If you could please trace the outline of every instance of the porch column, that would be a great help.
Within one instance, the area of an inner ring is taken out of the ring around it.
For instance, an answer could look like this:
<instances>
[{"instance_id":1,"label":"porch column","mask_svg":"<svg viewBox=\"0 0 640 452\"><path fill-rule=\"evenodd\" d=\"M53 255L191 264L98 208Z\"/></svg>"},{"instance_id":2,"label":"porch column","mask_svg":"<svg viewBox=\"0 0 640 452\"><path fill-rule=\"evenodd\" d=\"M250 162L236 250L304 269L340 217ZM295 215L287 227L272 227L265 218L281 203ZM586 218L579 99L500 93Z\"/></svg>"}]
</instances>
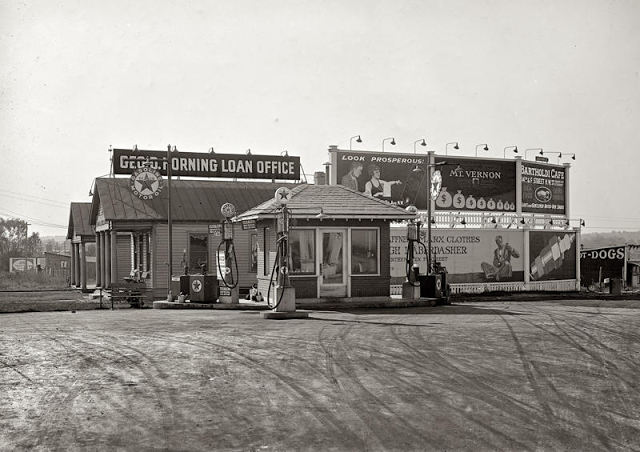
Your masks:
<instances>
[{"instance_id":1,"label":"porch column","mask_svg":"<svg viewBox=\"0 0 640 452\"><path fill-rule=\"evenodd\" d=\"M70 260L69 282L69 284L72 286L76 285L75 284L75 243L74 245L71 241Z\"/></svg>"},{"instance_id":2,"label":"porch column","mask_svg":"<svg viewBox=\"0 0 640 452\"><path fill-rule=\"evenodd\" d=\"M87 268L86 261L86 252L85 243L81 242L78 246L79 246L79 255L80 263L79 267L80 273L80 280L81 290L85 291L87 288L87 276L86 272Z\"/></svg>"},{"instance_id":3,"label":"porch column","mask_svg":"<svg viewBox=\"0 0 640 452\"><path fill-rule=\"evenodd\" d=\"M105 288L110 289L111 287L111 262L110 264L111 250L110 236L107 232L103 232L103 237L105 245L104 250L104 274Z\"/></svg>"},{"instance_id":4,"label":"porch column","mask_svg":"<svg viewBox=\"0 0 640 452\"><path fill-rule=\"evenodd\" d=\"M104 231L100 232L101 250L100 256L101 264L101 275L102 287L105 288L107 287L107 278L106 280L107 268L106 259L107 247L105 235Z\"/></svg>"},{"instance_id":5,"label":"porch column","mask_svg":"<svg viewBox=\"0 0 640 452\"><path fill-rule=\"evenodd\" d=\"M110 230L110 238L111 248L110 252L111 276L112 286L114 282L116 284L120 283L118 280L117 257L117 234L115 230Z\"/></svg>"},{"instance_id":6,"label":"porch column","mask_svg":"<svg viewBox=\"0 0 640 452\"><path fill-rule=\"evenodd\" d=\"M102 267L101 256L102 245L100 241L100 233L96 231L96 288L101 287L102 285L102 278L101 271Z\"/></svg>"},{"instance_id":7,"label":"porch column","mask_svg":"<svg viewBox=\"0 0 640 452\"><path fill-rule=\"evenodd\" d=\"M80 285L80 248L79 244L75 244L74 247L75 272L75 276L74 278L76 287Z\"/></svg>"}]
</instances>

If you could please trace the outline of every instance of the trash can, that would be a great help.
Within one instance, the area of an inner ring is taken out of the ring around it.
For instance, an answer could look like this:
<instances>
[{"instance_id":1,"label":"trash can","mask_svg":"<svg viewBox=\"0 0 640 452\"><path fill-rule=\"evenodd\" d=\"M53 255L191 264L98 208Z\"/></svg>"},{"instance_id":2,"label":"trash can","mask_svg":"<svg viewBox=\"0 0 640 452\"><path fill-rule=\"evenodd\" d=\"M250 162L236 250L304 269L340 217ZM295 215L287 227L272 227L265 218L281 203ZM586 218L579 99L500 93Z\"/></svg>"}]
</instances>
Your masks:
<instances>
[{"instance_id":1,"label":"trash can","mask_svg":"<svg viewBox=\"0 0 640 452\"><path fill-rule=\"evenodd\" d=\"M213 303L217 301L218 285L216 275L189 275L189 297L191 302L200 303Z\"/></svg>"},{"instance_id":2,"label":"trash can","mask_svg":"<svg viewBox=\"0 0 640 452\"><path fill-rule=\"evenodd\" d=\"M621 278L611 278L610 281L610 293L613 294L620 294L622 293L622 289L623 281Z\"/></svg>"}]
</instances>

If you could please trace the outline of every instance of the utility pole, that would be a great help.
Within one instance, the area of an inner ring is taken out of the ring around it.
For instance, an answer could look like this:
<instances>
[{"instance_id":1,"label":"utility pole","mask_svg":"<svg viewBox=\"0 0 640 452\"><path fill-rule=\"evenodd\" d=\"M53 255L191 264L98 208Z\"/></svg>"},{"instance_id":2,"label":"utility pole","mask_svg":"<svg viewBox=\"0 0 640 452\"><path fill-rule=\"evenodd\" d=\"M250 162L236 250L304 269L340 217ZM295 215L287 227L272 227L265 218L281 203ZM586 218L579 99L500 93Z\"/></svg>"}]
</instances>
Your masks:
<instances>
[{"instance_id":1,"label":"utility pole","mask_svg":"<svg viewBox=\"0 0 640 452\"><path fill-rule=\"evenodd\" d=\"M28 269L28 259L27 261L28 253L28 226L30 225L32 225L27 222L25 222L25 233L26 237L25 246L25 264L24 271L26 272Z\"/></svg>"}]
</instances>

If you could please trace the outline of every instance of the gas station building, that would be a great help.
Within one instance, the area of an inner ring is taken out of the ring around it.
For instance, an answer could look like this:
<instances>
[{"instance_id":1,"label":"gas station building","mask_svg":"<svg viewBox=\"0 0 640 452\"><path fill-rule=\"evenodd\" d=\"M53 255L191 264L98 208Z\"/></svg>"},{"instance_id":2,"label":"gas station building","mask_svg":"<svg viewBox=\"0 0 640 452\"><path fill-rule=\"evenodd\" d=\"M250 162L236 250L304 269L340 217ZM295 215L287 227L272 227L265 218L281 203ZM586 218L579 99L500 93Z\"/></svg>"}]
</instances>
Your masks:
<instances>
[{"instance_id":1,"label":"gas station building","mask_svg":"<svg viewBox=\"0 0 640 452\"><path fill-rule=\"evenodd\" d=\"M570 165L516 159L495 159L423 154L405 154L343 150L331 145L326 173L316 173L316 184L301 183L299 157L126 150L114 150L112 176L95 179L93 198L89 206L73 206L70 227L77 243L72 258L76 285L82 285L83 243L96 241L96 286L106 289L118 287L123 280L135 276L154 299L173 297L184 291L180 276L199 274L213 275L221 287L230 271L244 294L254 283L265 297L269 291L278 244L275 192L281 186L291 190L290 263L287 270L298 299L349 299L400 295L408 276L409 244L416 274L446 273L446 283L453 294L489 291L574 291L580 288L580 228L570 216L569 193ZM237 268L220 259L224 220L231 222ZM420 237L408 240L407 225L420 223ZM225 216L220 209L229 202L235 209L233 218ZM379 191L370 191L378 183Z\"/></svg>"}]
</instances>

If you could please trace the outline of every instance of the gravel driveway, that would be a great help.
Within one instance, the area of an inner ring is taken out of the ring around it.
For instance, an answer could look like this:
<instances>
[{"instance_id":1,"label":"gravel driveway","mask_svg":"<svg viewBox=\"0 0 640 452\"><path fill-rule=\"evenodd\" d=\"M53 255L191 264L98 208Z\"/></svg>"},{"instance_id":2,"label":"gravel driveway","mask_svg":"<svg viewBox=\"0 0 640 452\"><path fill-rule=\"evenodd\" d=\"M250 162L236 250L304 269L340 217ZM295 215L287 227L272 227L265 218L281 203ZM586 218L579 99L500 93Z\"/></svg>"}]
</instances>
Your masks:
<instances>
[{"instance_id":1,"label":"gravel driveway","mask_svg":"<svg viewBox=\"0 0 640 452\"><path fill-rule=\"evenodd\" d=\"M265 320L256 311L123 309L9 314L0 314L0 450L77 451L478 451L619 451L640 450L640 301L597 302L576 300L539 302L490 302L419 308L312 312L307 320Z\"/></svg>"}]
</instances>

